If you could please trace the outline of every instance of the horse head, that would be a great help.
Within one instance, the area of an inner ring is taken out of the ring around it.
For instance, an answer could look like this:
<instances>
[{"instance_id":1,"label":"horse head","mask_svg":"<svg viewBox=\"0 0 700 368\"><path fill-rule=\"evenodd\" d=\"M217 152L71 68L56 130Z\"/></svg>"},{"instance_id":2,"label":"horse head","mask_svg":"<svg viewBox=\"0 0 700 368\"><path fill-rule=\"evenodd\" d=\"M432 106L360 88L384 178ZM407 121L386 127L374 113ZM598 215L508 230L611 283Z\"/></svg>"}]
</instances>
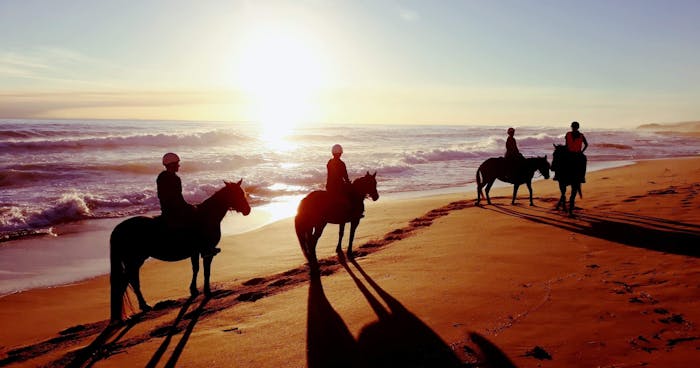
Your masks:
<instances>
[{"instance_id":1,"label":"horse head","mask_svg":"<svg viewBox=\"0 0 700 368\"><path fill-rule=\"evenodd\" d=\"M364 197L369 196L374 202L380 197L377 191L376 172L374 174L370 174L368 170L366 175L357 179L353 180L353 188Z\"/></svg>"},{"instance_id":2,"label":"horse head","mask_svg":"<svg viewBox=\"0 0 700 368\"><path fill-rule=\"evenodd\" d=\"M234 210L241 213L246 216L250 213L251 209L249 204L247 200L247 196L245 192L241 187L242 179L236 183L224 181L225 187L222 191L226 192L224 198L227 208L230 210Z\"/></svg>"},{"instance_id":3,"label":"horse head","mask_svg":"<svg viewBox=\"0 0 700 368\"><path fill-rule=\"evenodd\" d=\"M561 144L553 144L554 148L552 166L552 170L557 171L561 165L563 160L565 159L564 156L567 152L566 146Z\"/></svg>"}]
</instances>

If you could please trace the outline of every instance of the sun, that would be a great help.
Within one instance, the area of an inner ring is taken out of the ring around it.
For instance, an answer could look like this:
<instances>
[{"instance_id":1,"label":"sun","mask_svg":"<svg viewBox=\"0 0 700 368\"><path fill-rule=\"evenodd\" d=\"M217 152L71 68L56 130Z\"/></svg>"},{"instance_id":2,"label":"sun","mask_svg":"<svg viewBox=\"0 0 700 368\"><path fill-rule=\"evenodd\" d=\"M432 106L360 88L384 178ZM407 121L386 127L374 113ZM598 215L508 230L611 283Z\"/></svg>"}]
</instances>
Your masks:
<instances>
[{"instance_id":1,"label":"sun","mask_svg":"<svg viewBox=\"0 0 700 368\"><path fill-rule=\"evenodd\" d=\"M285 138L297 127L316 118L318 108L315 103L318 99L318 94L324 83L326 70L319 47L312 36L297 29L276 24L263 24L247 31L238 63L237 82L250 101L248 117L260 127L259 135L272 149L283 150L289 148L289 142L285 142Z\"/></svg>"}]
</instances>

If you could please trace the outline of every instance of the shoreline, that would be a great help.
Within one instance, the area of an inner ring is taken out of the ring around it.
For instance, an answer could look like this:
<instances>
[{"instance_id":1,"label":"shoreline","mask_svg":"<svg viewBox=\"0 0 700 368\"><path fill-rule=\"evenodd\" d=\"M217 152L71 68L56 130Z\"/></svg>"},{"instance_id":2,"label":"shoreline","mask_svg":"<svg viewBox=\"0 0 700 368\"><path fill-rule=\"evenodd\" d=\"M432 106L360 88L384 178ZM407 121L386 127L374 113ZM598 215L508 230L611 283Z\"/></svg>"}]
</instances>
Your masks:
<instances>
[{"instance_id":1,"label":"shoreline","mask_svg":"<svg viewBox=\"0 0 700 368\"><path fill-rule=\"evenodd\" d=\"M61 225L55 231L57 235L44 235L8 241L0 245L0 253L6 262L12 261L12 265L4 263L5 277L4 284L0 291L0 299L6 296L38 289L59 287L82 282L109 274L109 235L115 225L129 217L115 218L89 219ZM288 220L294 217L297 206L303 195L287 197L269 204L256 207L247 218L235 213L227 214L222 223L222 240L227 237L255 231L283 220ZM381 201L406 200L464 193L468 196L476 191L475 182L470 182L465 186L383 194ZM590 172L631 165L643 160L620 160L590 163ZM15 281L7 275L22 274L33 275L29 280ZM56 265L57 254L72 255L77 259L70 261L60 258L63 262ZM496 180L492 190L511 187L513 185ZM521 188L518 194L526 193L527 188ZM94 244L105 244L104 248L100 249ZM37 270L45 270L43 275L37 274ZM535 177L534 182L544 179ZM157 215L157 213L149 213L144 215Z\"/></svg>"}]
</instances>

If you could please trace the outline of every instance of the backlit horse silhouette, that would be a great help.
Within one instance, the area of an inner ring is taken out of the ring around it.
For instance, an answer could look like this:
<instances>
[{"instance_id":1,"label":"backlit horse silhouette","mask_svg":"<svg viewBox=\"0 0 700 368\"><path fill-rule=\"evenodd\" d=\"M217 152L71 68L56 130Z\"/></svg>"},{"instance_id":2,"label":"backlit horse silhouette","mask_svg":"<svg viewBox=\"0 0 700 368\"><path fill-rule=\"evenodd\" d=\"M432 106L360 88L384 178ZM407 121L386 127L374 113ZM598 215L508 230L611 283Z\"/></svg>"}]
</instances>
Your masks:
<instances>
[{"instance_id":1,"label":"backlit horse silhouette","mask_svg":"<svg viewBox=\"0 0 700 368\"><path fill-rule=\"evenodd\" d=\"M501 157L489 158L480 165L476 173L477 195L477 200L476 204L479 205L482 197L482 189L485 185L485 193L488 204L491 204L489 193L492 186L496 179L513 184L514 184L512 202L514 205L519 185L526 184L529 191L529 195L530 205L533 205L531 184L535 171L539 171L544 178L548 180L550 167L546 156L514 160Z\"/></svg>"},{"instance_id":2,"label":"backlit horse silhouette","mask_svg":"<svg viewBox=\"0 0 700 368\"><path fill-rule=\"evenodd\" d=\"M215 247L221 238L220 223L229 210L234 210L248 216L251 210L240 182L234 183L225 182L225 186L203 202L197 208L194 223L191 231L168 230L163 222L158 218L139 216L128 219L117 225L111 234L110 241L111 320L118 321L125 317L124 302L129 297L126 293L127 286L131 285L136 296L141 310L146 311L151 309L145 300L140 289L139 270L148 257L170 262L191 259L193 273L189 291L193 297L199 293L196 286L196 281L199 268L199 256L201 250ZM211 294L209 282L212 256L203 258L204 272L204 290L206 296Z\"/></svg>"},{"instance_id":3,"label":"backlit horse silhouette","mask_svg":"<svg viewBox=\"0 0 700 368\"><path fill-rule=\"evenodd\" d=\"M301 200L295 219L295 228L302 251L309 262L310 269L313 273L319 269L316 254L316 245L327 223L339 224L339 236L336 251L342 252L341 244L344 233L345 223L350 222L350 232L347 253L348 257L352 258L352 246L354 235L364 211L364 199L368 196L375 202L379 197L376 186L376 171L373 175L367 172L365 176L355 179L350 186L352 203L334 198L326 191L314 191Z\"/></svg>"},{"instance_id":4,"label":"backlit horse silhouette","mask_svg":"<svg viewBox=\"0 0 700 368\"><path fill-rule=\"evenodd\" d=\"M556 145L555 143L554 148L552 167L556 172L556 176L559 186L561 195L556 207L557 211L560 208L567 212L566 197L566 187L571 185L571 192L569 200L568 212L570 216L573 216L573 211L575 207L575 201L577 193L581 199L582 196L581 184L585 175L585 157L581 154L569 152L565 145Z\"/></svg>"}]
</instances>

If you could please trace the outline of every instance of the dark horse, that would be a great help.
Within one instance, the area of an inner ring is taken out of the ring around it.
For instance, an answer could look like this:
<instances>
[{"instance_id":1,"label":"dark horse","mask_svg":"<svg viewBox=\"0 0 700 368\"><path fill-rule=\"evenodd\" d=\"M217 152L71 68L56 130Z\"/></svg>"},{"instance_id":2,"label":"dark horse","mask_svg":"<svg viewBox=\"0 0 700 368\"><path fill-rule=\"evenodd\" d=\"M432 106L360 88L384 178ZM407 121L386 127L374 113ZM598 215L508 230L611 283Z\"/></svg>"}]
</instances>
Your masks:
<instances>
[{"instance_id":1,"label":"dark horse","mask_svg":"<svg viewBox=\"0 0 700 368\"><path fill-rule=\"evenodd\" d=\"M556 145L555 143L553 156L552 169L556 171L556 179L558 182L561 195L556 207L557 211L560 208L567 212L566 197L566 187L571 185L571 191L568 210L569 215L573 217L573 211L575 207L575 199L577 194L582 198L581 184L585 174L585 168L584 157L580 154L569 152L565 145Z\"/></svg>"},{"instance_id":2,"label":"dark horse","mask_svg":"<svg viewBox=\"0 0 700 368\"><path fill-rule=\"evenodd\" d=\"M310 269L313 271L317 270L316 245L327 223L339 224L339 237L336 252L342 252L341 244L344 233L345 223L350 222L351 225L347 253L348 257L352 258L352 245L355 233L364 212L364 200L368 195L375 202L379 197L376 186L376 171L373 175L367 172L365 176L355 179L350 186L352 205L347 201L335 199L326 191L314 191L301 200L295 219L295 228L302 251L309 262Z\"/></svg>"},{"instance_id":3,"label":"dark horse","mask_svg":"<svg viewBox=\"0 0 700 368\"><path fill-rule=\"evenodd\" d=\"M485 193L488 204L491 204L489 193L492 186L496 179L513 184L514 184L512 202L514 205L519 185L526 184L529 191L529 195L530 205L533 206L531 181L534 175L535 171L539 171L544 178L548 180L550 166L545 156L515 160L517 161L510 161L502 157L494 158L489 158L480 165L476 172L477 194L477 200L476 204L479 205L482 197L482 189L485 185Z\"/></svg>"},{"instance_id":4,"label":"dark horse","mask_svg":"<svg viewBox=\"0 0 700 368\"><path fill-rule=\"evenodd\" d=\"M116 226L110 236L110 256L111 320L116 321L122 320L125 316L123 309L127 286L131 285L138 300L141 311L151 310L140 291L139 271L146 259L150 257L169 262L191 259L193 273L189 291L193 297L199 293L196 286L196 280L199 269L199 257L201 249L214 248L221 238L220 224L227 212L232 209L247 216L251 210L241 185L242 180L236 183L225 182L225 186L203 202L197 206L193 229L186 234L180 231L167 230L166 226L159 218L140 216L127 219ZM204 295L211 295L209 281L212 256L203 258L204 272Z\"/></svg>"}]
</instances>

